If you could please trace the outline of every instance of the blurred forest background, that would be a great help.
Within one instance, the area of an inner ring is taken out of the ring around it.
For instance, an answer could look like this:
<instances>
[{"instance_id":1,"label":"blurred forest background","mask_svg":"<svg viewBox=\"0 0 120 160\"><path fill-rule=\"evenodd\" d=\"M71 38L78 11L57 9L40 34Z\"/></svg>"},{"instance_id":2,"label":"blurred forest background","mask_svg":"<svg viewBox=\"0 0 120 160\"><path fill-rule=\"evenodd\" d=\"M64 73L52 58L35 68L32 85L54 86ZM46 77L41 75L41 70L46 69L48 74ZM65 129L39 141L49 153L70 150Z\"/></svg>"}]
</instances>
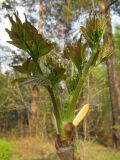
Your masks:
<instances>
[{"instance_id":1,"label":"blurred forest background","mask_svg":"<svg viewBox=\"0 0 120 160\"><path fill-rule=\"evenodd\" d=\"M115 150L114 147L120 148L120 83L119 79L120 73L120 1L118 0L72 0L44 0L40 1L36 0L4 0L0 2L0 27L1 31L0 38L0 139L0 160L11 160L9 159L16 160L48 159L46 158L40 158L40 156L46 156L50 154L49 159L55 159L53 138L55 137L55 130L52 123L52 104L49 95L45 89L41 87L37 88L33 88L31 85L23 86L16 83L14 86L12 82L20 73L14 71L11 67L11 65L21 64L26 57L26 53L21 53L22 51L13 47L6 42L9 38L5 32L5 28L10 28L10 25L8 21L7 14L13 15L17 10L22 20L24 17L23 13L25 13L31 23L39 30L39 29L42 24L42 32L45 37L58 44L56 52L58 52L61 59L66 63L62 57L62 51L65 45L69 42L74 43L80 35L80 27L82 23L83 25L87 16L94 10L102 12L107 5L105 14L109 14L107 25L108 25L109 34L107 35L111 41L111 49L113 52L112 56L103 64L94 68L88 77L81 95L80 96L80 104L78 101L78 107L87 102L91 105L91 109L87 117L76 131L76 136L79 141L81 160L120 160L120 152ZM64 99L65 88L61 88L61 97ZM31 121L31 116L35 109L36 117ZM68 67L71 71L71 68L68 63Z\"/></svg>"}]
</instances>

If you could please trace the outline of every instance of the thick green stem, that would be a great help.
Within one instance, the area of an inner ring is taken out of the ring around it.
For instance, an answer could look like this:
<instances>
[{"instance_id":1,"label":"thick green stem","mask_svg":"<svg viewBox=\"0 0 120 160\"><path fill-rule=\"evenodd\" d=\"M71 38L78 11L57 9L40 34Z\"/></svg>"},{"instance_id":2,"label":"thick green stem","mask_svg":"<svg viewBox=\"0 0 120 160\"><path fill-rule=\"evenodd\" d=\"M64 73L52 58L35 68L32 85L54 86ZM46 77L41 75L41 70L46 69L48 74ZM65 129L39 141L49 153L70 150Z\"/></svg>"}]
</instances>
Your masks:
<instances>
[{"instance_id":1,"label":"thick green stem","mask_svg":"<svg viewBox=\"0 0 120 160\"><path fill-rule=\"evenodd\" d=\"M56 119L59 132L61 129L61 123L62 123L60 114L59 110L61 110L57 107L59 107L57 104L57 102L53 91L51 87L50 89L49 85L48 87L46 87L48 91L51 98L52 104L53 104L54 112Z\"/></svg>"},{"instance_id":2,"label":"thick green stem","mask_svg":"<svg viewBox=\"0 0 120 160\"><path fill-rule=\"evenodd\" d=\"M61 110L57 107L59 107L57 104L57 103L53 90L50 86L47 86L46 88L48 91L51 98L52 104L53 104L54 112L56 119L59 132L61 128L62 127L60 127L62 122L61 119L60 113L59 110ZM38 69L39 73L43 75L42 71L37 61L34 61Z\"/></svg>"},{"instance_id":3,"label":"thick green stem","mask_svg":"<svg viewBox=\"0 0 120 160\"><path fill-rule=\"evenodd\" d=\"M71 80L74 76L74 69L75 67L73 61L72 63L72 69L71 76Z\"/></svg>"},{"instance_id":4,"label":"thick green stem","mask_svg":"<svg viewBox=\"0 0 120 160\"><path fill-rule=\"evenodd\" d=\"M96 54L97 48L97 46L92 52L88 62L87 63L82 75L82 77L80 79L74 92L74 94L69 107L68 110L68 114L70 118L69 121L72 121L74 117L74 113L76 105L79 95L80 92L82 88L87 76L89 72L89 70Z\"/></svg>"}]
</instances>

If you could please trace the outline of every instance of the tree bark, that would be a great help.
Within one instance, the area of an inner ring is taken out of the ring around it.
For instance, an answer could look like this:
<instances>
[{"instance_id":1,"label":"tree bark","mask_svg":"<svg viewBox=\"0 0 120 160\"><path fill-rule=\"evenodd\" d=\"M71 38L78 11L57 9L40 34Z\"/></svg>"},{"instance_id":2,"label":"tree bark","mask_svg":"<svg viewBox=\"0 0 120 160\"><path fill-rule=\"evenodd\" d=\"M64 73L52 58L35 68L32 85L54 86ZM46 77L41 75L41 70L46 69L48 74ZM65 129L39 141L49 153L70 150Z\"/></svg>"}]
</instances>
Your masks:
<instances>
[{"instance_id":1,"label":"tree bark","mask_svg":"<svg viewBox=\"0 0 120 160\"><path fill-rule=\"evenodd\" d=\"M43 4L42 0L40 0L39 11L39 34L42 34L43 32Z\"/></svg>"},{"instance_id":2,"label":"tree bark","mask_svg":"<svg viewBox=\"0 0 120 160\"><path fill-rule=\"evenodd\" d=\"M32 98L30 112L30 121L29 119L30 125L30 134L33 135L37 133L38 123L38 88L35 86L33 86L32 89Z\"/></svg>"},{"instance_id":3,"label":"tree bark","mask_svg":"<svg viewBox=\"0 0 120 160\"><path fill-rule=\"evenodd\" d=\"M30 117L30 121L29 119L30 123L30 131L32 135L37 132L37 128L38 122L37 123L38 118L37 120L38 114L37 116L38 110L38 88L39 87L36 86L32 87L32 99L30 113L31 111ZM41 34L42 34L43 30L43 4L42 0L40 0L39 11L39 29L38 33ZM34 1L33 2L34 4Z\"/></svg>"},{"instance_id":4,"label":"tree bark","mask_svg":"<svg viewBox=\"0 0 120 160\"><path fill-rule=\"evenodd\" d=\"M109 59L107 60L107 64L108 78L110 94L112 110L112 117L113 133L113 142L115 147L120 148L120 84L119 77L117 69L116 60L115 54L113 53ZM107 6L110 6L110 0L105 0L105 13L107 17L107 24L106 28L105 37L108 37L110 45L110 49L114 52L114 44L113 40L112 31L111 18L110 11L110 7Z\"/></svg>"}]
</instances>

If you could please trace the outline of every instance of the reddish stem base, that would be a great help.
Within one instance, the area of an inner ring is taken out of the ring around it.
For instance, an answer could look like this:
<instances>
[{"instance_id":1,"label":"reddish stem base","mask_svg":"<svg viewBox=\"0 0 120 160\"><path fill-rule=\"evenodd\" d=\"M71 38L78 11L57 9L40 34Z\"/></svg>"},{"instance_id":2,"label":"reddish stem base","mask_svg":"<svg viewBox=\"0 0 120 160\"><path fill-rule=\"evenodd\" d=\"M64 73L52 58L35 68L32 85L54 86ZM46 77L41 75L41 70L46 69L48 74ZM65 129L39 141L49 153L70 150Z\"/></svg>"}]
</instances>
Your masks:
<instances>
[{"instance_id":1,"label":"reddish stem base","mask_svg":"<svg viewBox=\"0 0 120 160\"><path fill-rule=\"evenodd\" d=\"M76 160L74 158L74 154L73 147L71 146L67 147L61 147L58 149L57 150L57 155L59 156L60 160Z\"/></svg>"}]
</instances>

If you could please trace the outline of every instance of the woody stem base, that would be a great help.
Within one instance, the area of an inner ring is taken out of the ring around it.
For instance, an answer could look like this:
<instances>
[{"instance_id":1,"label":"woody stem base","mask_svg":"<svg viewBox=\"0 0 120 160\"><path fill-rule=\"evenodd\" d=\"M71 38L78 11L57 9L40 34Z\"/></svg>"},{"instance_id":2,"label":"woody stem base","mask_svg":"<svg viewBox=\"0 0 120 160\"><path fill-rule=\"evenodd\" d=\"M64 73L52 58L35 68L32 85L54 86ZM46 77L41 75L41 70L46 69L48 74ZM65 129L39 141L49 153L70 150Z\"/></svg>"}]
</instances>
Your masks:
<instances>
[{"instance_id":1,"label":"woody stem base","mask_svg":"<svg viewBox=\"0 0 120 160\"><path fill-rule=\"evenodd\" d=\"M74 154L73 147L71 146L67 147L61 147L57 149L57 154L60 159L61 160L76 160L74 158Z\"/></svg>"}]
</instances>

